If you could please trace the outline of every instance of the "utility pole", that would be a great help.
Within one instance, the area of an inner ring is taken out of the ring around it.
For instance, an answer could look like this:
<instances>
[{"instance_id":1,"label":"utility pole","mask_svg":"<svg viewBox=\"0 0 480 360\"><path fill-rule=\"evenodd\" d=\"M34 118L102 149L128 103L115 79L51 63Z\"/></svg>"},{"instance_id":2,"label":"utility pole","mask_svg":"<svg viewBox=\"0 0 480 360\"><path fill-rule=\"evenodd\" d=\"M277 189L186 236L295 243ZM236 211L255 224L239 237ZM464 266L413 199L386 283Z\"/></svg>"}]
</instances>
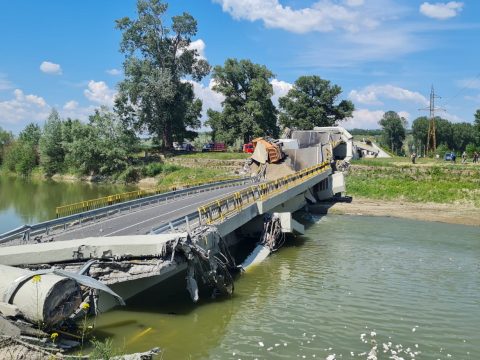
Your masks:
<instances>
[{"instance_id":1,"label":"utility pole","mask_svg":"<svg viewBox=\"0 0 480 360\"><path fill-rule=\"evenodd\" d=\"M427 137L426 150L426 155L431 152L435 152L437 147L436 140L436 130L435 115L435 111L444 110L445 109L437 108L435 106L435 99L441 98L440 96L436 95L434 89L433 84L431 88L430 99L430 103L428 108L419 109L425 111L429 111L429 124Z\"/></svg>"}]
</instances>

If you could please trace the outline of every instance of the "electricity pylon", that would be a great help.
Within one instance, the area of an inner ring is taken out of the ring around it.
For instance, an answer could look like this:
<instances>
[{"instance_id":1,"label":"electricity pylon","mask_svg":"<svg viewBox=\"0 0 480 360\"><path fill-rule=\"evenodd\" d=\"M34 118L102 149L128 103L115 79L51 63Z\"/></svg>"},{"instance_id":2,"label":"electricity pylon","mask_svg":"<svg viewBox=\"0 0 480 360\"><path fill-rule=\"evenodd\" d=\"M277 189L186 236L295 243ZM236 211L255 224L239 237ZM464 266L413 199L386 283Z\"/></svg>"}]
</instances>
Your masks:
<instances>
[{"instance_id":1,"label":"electricity pylon","mask_svg":"<svg viewBox=\"0 0 480 360\"><path fill-rule=\"evenodd\" d=\"M434 89L433 84L431 88L430 99L430 103L428 108L420 109L421 110L429 111L429 124L427 138L426 149L426 153L435 152L437 147L436 140L436 130L435 115L435 111L444 110L440 108L435 107L435 99L441 98L440 96L436 95Z\"/></svg>"}]
</instances>

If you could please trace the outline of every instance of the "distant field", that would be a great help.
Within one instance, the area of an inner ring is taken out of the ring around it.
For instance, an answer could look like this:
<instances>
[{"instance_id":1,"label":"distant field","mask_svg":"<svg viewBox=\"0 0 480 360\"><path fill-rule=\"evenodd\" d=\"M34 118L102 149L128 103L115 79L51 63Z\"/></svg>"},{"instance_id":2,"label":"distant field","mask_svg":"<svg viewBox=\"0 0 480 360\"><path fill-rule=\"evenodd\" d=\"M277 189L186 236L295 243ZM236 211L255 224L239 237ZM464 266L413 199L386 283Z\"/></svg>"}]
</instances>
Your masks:
<instances>
[{"instance_id":1,"label":"distant field","mask_svg":"<svg viewBox=\"0 0 480 360\"><path fill-rule=\"evenodd\" d=\"M480 165L474 164L452 164L440 160L428 159L419 159L418 164L412 164L405 158L393 158L391 159L370 159L353 161L351 170L347 177L347 190L348 194L374 199L395 200L395 199L414 202L427 202L453 204L471 204L480 208Z\"/></svg>"},{"instance_id":2,"label":"distant field","mask_svg":"<svg viewBox=\"0 0 480 360\"><path fill-rule=\"evenodd\" d=\"M453 163L450 161L444 161L443 159L421 158L416 158L416 164L412 164L410 157L400 157L396 156L391 158L376 158L368 159L352 160L352 164L367 166L402 166L406 165L410 166L435 166L451 168L460 168L464 167L467 168L476 166L480 168L480 164L472 164L471 160L466 164L461 164L461 159L457 158L457 162Z\"/></svg>"}]
</instances>

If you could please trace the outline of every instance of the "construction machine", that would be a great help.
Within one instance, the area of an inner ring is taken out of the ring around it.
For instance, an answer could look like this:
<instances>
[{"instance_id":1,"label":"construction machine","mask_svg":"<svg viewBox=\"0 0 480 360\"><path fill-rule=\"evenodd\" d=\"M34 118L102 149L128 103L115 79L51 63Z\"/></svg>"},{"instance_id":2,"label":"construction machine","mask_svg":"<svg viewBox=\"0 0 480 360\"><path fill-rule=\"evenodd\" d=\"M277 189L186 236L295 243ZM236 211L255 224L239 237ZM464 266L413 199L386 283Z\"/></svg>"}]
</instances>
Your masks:
<instances>
[{"instance_id":1,"label":"construction machine","mask_svg":"<svg viewBox=\"0 0 480 360\"><path fill-rule=\"evenodd\" d=\"M267 157L268 162L271 163L277 163L281 161L284 157L284 154L281 149L281 146L270 139L266 139L262 137L260 137L253 140L252 141L254 152L258 145L261 144L265 149Z\"/></svg>"}]
</instances>

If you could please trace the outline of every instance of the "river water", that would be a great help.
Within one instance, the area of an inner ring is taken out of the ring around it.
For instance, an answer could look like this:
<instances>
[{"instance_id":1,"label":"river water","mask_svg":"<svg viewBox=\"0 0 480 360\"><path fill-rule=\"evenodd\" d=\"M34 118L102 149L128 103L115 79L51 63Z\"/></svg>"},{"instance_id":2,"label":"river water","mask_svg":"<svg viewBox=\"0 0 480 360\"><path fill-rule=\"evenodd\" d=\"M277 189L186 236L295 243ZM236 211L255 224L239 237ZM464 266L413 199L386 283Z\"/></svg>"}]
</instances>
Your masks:
<instances>
[{"instance_id":1,"label":"river water","mask_svg":"<svg viewBox=\"0 0 480 360\"><path fill-rule=\"evenodd\" d=\"M0 176L0 234L25 224L30 224L55 218L55 208L59 206L123 192L133 190L133 187L129 186L113 185L109 184L103 185L80 182L60 182L25 179L14 177L4 176Z\"/></svg>"},{"instance_id":2,"label":"river water","mask_svg":"<svg viewBox=\"0 0 480 360\"><path fill-rule=\"evenodd\" d=\"M204 295L199 304L192 305L184 288L185 279L178 277L162 288L152 290L134 299L129 306L104 314L97 319L95 335L99 338L113 337L115 347L127 351L142 351L157 346L163 349L163 359L325 359L335 354L335 359L366 359L377 343L377 359L425 359L480 359L480 231L478 227L471 227L386 218L329 215L310 222L306 235L280 250L255 269L236 280L234 298L212 300ZM165 289L177 286L177 293Z\"/></svg>"},{"instance_id":3,"label":"river water","mask_svg":"<svg viewBox=\"0 0 480 360\"><path fill-rule=\"evenodd\" d=\"M365 359L377 342L378 359L390 359L393 350L405 359L480 359L480 228L386 218L329 215L308 220L307 234L291 242L252 271L239 277L235 284L235 292L233 298L212 300L204 293L199 304L193 305L184 289L185 279L179 277L130 301L129 306L103 314L97 319L94 335L98 338L112 337L116 348L126 352L141 351L157 346L163 349L163 359L324 359L334 354L337 359ZM56 206L130 190L121 186L31 181L0 176L0 233L21 225L54 218ZM383 353L383 343L389 349Z\"/></svg>"}]
</instances>

